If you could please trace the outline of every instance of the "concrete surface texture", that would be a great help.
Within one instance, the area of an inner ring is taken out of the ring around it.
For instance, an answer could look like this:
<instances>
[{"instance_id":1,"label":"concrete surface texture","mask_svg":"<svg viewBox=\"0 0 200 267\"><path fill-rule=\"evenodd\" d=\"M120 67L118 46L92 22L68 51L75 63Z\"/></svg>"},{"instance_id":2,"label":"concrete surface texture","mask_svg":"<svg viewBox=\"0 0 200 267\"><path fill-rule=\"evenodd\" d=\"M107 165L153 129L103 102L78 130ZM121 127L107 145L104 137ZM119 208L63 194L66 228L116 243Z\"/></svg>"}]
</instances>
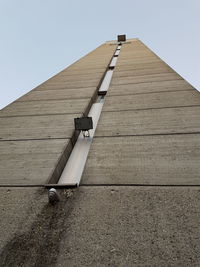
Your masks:
<instances>
[{"instance_id":1,"label":"concrete surface texture","mask_svg":"<svg viewBox=\"0 0 200 267\"><path fill-rule=\"evenodd\" d=\"M89 87L87 88L71 89L66 90L64 89L57 89L56 92L56 96L54 90L34 90L25 95L21 101L35 101L35 100L39 101L44 100L48 100L53 99L51 100L66 99L79 99L90 98L93 92L93 87ZM18 102L20 101L19 99Z\"/></svg>"},{"instance_id":2,"label":"concrete surface texture","mask_svg":"<svg viewBox=\"0 0 200 267\"><path fill-rule=\"evenodd\" d=\"M114 72L110 87L106 96L102 114L97 128L95 138L90 151L82 181L83 184L158 184L174 185L187 184L200 185L199 166L199 160L200 156L199 141L200 128L199 119L200 95L198 91L193 88L151 51L139 41L131 43L122 45L122 47L115 71ZM157 64L166 72L160 73L158 69ZM148 74L149 67L154 74ZM133 70L134 76L126 70ZM144 72L141 76L140 70ZM137 66L140 71L137 73Z\"/></svg>"},{"instance_id":3,"label":"concrete surface texture","mask_svg":"<svg viewBox=\"0 0 200 267\"><path fill-rule=\"evenodd\" d=\"M111 137L114 136L127 136L164 134L184 134L195 133L200 131L199 119L200 113L200 106L188 107L162 108L149 109L137 110L129 110L110 112L103 112L100 119L96 133L96 137L107 136Z\"/></svg>"},{"instance_id":4,"label":"concrete surface texture","mask_svg":"<svg viewBox=\"0 0 200 267\"><path fill-rule=\"evenodd\" d=\"M76 113L72 114L51 114L47 115L29 116L6 117L0 118L0 121L2 128L0 128L1 137L1 141L8 140L10 141L15 140L46 139L67 138L71 138L74 128L73 121L74 117L78 117L82 115L82 113L77 114Z\"/></svg>"},{"instance_id":5,"label":"concrete surface texture","mask_svg":"<svg viewBox=\"0 0 200 267\"><path fill-rule=\"evenodd\" d=\"M1 201L1 215L0 225L4 232L0 240L0 255L1 261L0 266L110 266L198 266L200 245L198 237L199 232L199 207L200 195L199 188L189 188L181 187L175 188L145 187L123 187L113 186L95 187L81 187L76 191L62 191L62 200L58 205L54 206L47 204L47 195L41 189L23 188L4 188L0 189Z\"/></svg>"},{"instance_id":6,"label":"concrete surface texture","mask_svg":"<svg viewBox=\"0 0 200 267\"><path fill-rule=\"evenodd\" d=\"M56 182L72 150L74 142L74 133L73 118L86 114L95 97L96 91L116 48L116 41L107 42L4 109L0 115L0 173L0 229L0 266L115 266L119 267L134 266L200 266L200 238L199 219L200 189L199 185L200 131L199 119L200 111L200 97L196 90L137 39L132 39L123 44L103 108L79 188L75 189L60 189L61 201L55 205L48 204L47 190L37 186L51 181Z\"/></svg>"},{"instance_id":7,"label":"concrete surface texture","mask_svg":"<svg viewBox=\"0 0 200 267\"><path fill-rule=\"evenodd\" d=\"M53 140L30 140L20 141L22 140L4 142L0 142L1 152L1 180L0 178L1 185L10 183L11 184L21 185L32 184L30 185L44 184L50 179L54 171L55 167L60 168L60 164L59 160L65 151L65 156L67 159L71 150L72 146L70 139L55 139ZM8 152L8 148L10 149Z\"/></svg>"},{"instance_id":8,"label":"concrete surface texture","mask_svg":"<svg viewBox=\"0 0 200 267\"><path fill-rule=\"evenodd\" d=\"M60 159L67 159L72 148L72 144L71 139L74 134L74 118L82 116L85 112L87 113L100 82L115 50L115 46L106 45L102 45L96 49L67 68L39 86L27 94L1 110L0 115L0 147L1 151L0 162L0 185L5 185L20 184L24 185L45 184L50 178L54 174L53 170L59 169L58 175L60 175L64 165L60 166ZM97 71L93 72L96 67ZM66 155L62 154L67 151Z\"/></svg>"},{"instance_id":9,"label":"concrete surface texture","mask_svg":"<svg viewBox=\"0 0 200 267\"><path fill-rule=\"evenodd\" d=\"M149 82L134 84L114 85L109 87L109 96L114 95L129 95L134 93L135 94L145 94L155 92L176 91L180 91L185 90L183 91L189 90L193 90L193 87L185 81L183 80L173 80L171 81Z\"/></svg>"}]
</instances>

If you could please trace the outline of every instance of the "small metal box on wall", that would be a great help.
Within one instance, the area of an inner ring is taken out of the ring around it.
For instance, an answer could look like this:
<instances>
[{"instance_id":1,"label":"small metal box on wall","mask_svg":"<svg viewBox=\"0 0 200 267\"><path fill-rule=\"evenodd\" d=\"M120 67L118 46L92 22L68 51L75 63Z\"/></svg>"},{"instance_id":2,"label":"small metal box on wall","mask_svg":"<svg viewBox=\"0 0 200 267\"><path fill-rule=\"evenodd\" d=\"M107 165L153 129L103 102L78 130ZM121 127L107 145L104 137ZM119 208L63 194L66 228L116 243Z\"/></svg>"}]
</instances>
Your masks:
<instances>
[{"instance_id":1,"label":"small metal box on wall","mask_svg":"<svg viewBox=\"0 0 200 267\"><path fill-rule=\"evenodd\" d=\"M93 129L93 124L92 117L82 117L80 118L76 118L74 119L75 129L77 130L86 131L90 131L88 130Z\"/></svg>"},{"instance_id":2,"label":"small metal box on wall","mask_svg":"<svg viewBox=\"0 0 200 267\"><path fill-rule=\"evenodd\" d=\"M126 35L118 35L118 42L125 42L126 40Z\"/></svg>"}]
</instances>

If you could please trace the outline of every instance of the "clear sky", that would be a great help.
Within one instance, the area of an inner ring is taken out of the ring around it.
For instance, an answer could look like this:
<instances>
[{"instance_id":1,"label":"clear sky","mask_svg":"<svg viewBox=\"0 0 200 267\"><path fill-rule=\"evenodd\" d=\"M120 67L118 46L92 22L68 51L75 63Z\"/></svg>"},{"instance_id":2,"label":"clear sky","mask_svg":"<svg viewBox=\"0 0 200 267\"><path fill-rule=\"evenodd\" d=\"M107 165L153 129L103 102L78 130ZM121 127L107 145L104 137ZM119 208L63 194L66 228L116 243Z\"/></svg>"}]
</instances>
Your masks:
<instances>
[{"instance_id":1,"label":"clear sky","mask_svg":"<svg viewBox=\"0 0 200 267\"><path fill-rule=\"evenodd\" d=\"M195 87L200 91L200 0L98 0L0 0L0 109L32 89L66 67L105 41L115 39L118 34L126 34L128 38L139 38L166 62Z\"/></svg>"}]
</instances>

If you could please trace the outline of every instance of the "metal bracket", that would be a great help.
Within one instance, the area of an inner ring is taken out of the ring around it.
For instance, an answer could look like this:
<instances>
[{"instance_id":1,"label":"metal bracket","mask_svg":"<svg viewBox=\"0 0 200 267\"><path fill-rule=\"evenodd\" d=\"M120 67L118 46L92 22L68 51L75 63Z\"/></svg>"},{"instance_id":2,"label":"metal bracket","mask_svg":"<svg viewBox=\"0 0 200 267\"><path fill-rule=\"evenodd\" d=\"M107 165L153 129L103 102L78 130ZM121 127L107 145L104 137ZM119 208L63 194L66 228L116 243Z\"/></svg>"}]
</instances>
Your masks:
<instances>
[{"instance_id":1,"label":"metal bracket","mask_svg":"<svg viewBox=\"0 0 200 267\"><path fill-rule=\"evenodd\" d=\"M90 137L90 133L89 130L92 129L93 129L93 124L92 117L82 117L80 118L75 118L74 121L75 126L75 130L79 130L82 131L84 137Z\"/></svg>"}]
</instances>

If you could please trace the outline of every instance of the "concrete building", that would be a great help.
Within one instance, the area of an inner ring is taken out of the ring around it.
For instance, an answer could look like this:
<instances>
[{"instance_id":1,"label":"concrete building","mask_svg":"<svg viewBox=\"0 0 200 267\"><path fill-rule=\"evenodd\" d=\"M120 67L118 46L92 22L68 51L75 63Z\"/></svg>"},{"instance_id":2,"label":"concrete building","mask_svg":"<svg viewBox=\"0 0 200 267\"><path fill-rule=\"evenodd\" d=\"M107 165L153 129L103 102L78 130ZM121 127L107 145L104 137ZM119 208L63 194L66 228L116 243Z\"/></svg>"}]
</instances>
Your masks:
<instances>
[{"instance_id":1,"label":"concrete building","mask_svg":"<svg viewBox=\"0 0 200 267\"><path fill-rule=\"evenodd\" d=\"M123 40L121 35L121 44L115 40L107 42L5 108L0 113L0 266L200 266L200 257L199 205L200 201L200 146L200 93L151 51L138 39ZM81 133L74 130L74 118L88 116L95 105L101 104L100 117L95 131L89 139L83 138ZM48 190L55 187L60 195L60 201L54 205L48 204ZM72 168L72 172L66 171L64 182L60 182L67 167ZM76 149L80 142L86 142L81 149ZM78 172L79 179L72 175ZM84 162L81 152L86 156ZM90 154L85 153L86 148Z\"/></svg>"}]
</instances>

